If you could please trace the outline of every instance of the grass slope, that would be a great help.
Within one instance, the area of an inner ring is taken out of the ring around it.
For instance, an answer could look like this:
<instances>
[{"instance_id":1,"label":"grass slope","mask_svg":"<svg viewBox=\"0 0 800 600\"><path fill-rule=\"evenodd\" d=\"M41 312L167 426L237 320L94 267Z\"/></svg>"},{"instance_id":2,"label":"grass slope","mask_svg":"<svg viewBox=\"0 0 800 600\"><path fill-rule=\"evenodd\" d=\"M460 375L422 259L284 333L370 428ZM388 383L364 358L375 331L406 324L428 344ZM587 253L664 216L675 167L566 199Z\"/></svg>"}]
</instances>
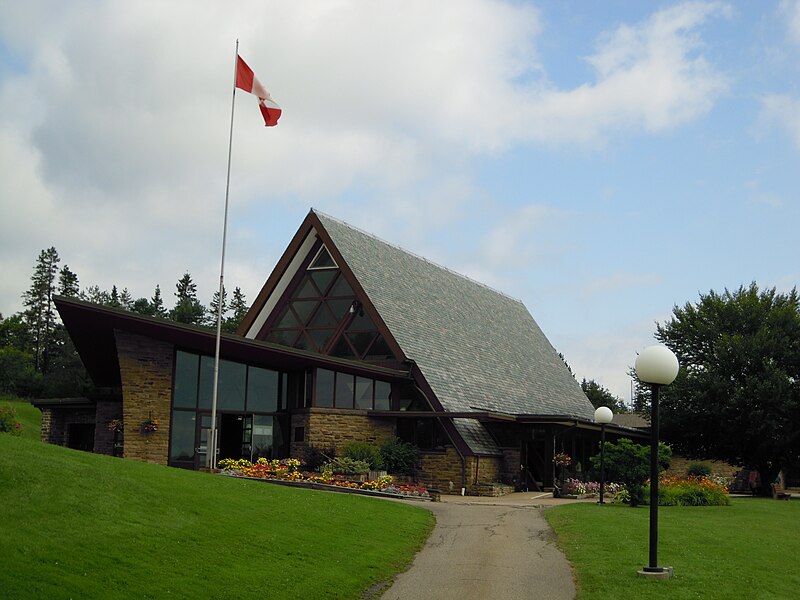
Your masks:
<instances>
[{"instance_id":1,"label":"grass slope","mask_svg":"<svg viewBox=\"0 0 800 600\"><path fill-rule=\"evenodd\" d=\"M21 437L34 440L40 440L41 420L41 411L27 401L11 396L0 396L0 405L9 404L15 409L18 421L22 424Z\"/></svg>"},{"instance_id":2,"label":"grass slope","mask_svg":"<svg viewBox=\"0 0 800 600\"><path fill-rule=\"evenodd\" d=\"M80 452L7 435L0 435L0 506L2 510L2 533L0 537L0 588L4 597L23 598L152 598L173 597L216 598L356 598L371 585L389 579L408 564L434 525L431 513L418 507L358 496L311 491L192 472Z\"/></svg>"},{"instance_id":3,"label":"grass slope","mask_svg":"<svg viewBox=\"0 0 800 600\"><path fill-rule=\"evenodd\" d=\"M769 499L741 498L726 507L663 507L659 509L659 565L675 567L674 577L667 581L644 580L635 573L648 562L649 510L645 507L634 509L620 505L575 504L546 510L545 516L558 535L560 544L575 568L579 599L668 599L789 598L796 597L800 588L800 571L797 566L800 555L800 501L778 502Z\"/></svg>"}]
</instances>

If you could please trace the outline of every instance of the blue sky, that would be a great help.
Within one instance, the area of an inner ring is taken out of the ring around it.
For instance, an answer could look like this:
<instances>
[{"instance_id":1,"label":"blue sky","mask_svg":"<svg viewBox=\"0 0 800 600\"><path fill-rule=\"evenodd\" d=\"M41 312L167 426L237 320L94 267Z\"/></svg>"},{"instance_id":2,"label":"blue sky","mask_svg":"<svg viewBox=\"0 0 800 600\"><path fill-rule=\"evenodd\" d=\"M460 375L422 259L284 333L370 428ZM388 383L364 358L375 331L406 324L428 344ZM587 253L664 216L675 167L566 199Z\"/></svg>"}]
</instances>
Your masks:
<instances>
[{"instance_id":1,"label":"blue sky","mask_svg":"<svg viewBox=\"0 0 800 600\"><path fill-rule=\"evenodd\" d=\"M627 400L629 392L628 368L674 305L697 300L699 293L756 283L788 292L799 281L800 168L800 2L506 2L487 0L436 3L328 1L210 3L93 1L4 3L0 12L0 314L18 312L38 251L53 244L84 286L127 287L134 297L149 296L158 283L169 304L176 280L188 269L207 304L218 282L234 39L240 38L240 52L285 111L278 128L264 129L253 97L237 93L226 283L241 286L251 301L311 206L522 300L579 378L593 378Z\"/></svg>"}]
</instances>

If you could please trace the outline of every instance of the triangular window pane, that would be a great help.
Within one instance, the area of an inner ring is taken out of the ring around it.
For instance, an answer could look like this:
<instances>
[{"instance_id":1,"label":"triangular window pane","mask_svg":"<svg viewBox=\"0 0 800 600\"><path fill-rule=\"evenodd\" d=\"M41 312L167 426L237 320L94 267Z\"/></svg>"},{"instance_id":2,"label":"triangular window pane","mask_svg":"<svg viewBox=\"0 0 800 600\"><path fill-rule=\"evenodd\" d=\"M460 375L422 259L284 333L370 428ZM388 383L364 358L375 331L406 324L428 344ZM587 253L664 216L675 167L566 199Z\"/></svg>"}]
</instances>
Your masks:
<instances>
[{"instance_id":1,"label":"triangular window pane","mask_svg":"<svg viewBox=\"0 0 800 600\"><path fill-rule=\"evenodd\" d=\"M373 358L377 359L390 358L392 357L392 353L383 336L379 335L367 352L366 358Z\"/></svg>"},{"instance_id":2,"label":"triangular window pane","mask_svg":"<svg viewBox=\"0 0 800 600\"><path fill-rule=\"evenodd\" d=\"M324 269L337 268L337 265L330 255L326 247L323 245L318 252L316 256L308 268L310 269Z\"/></svg>"},{"instance_id":3,"label":"triangular window pane","mask_svg":"<svg viewBox=\"0 0 800 600\"><path fill-rule=\"evenodd\" d=\"M348 333L347 336L356 351L358 356L363 356L376 336L374 332L358 332L354 333Z\"/></svg>"},{"instance_id":4,"label":"triangular window pane","mask_svg":"<svg viewBox=\"0 0 800 600\"><path fill-rule=\"evenodd\" d=\"M320 296L319 292L310 279L307 274L301 281L301 283L293 295L294 298L316 298Z\"/></svg>"},{"instance_id":5,"label":"triangular window pane","mask_svg":"<svg viewBox=\"0 0 800 600\"><path fill-rule=\"evenodd\" d=\"M267 336L266 341L286 346L294 346L294 342L298 334L298 330L283 330L281 331L273 331Z\"/></svg>"},{"instance_id":6,"label":"triangular window pane","mask_svg":"<svg viewBox=\"0 0 800 600\"><path fill-rule=\"evenodd\" d=\"M327 306L329 307L337 321L341 321L341 320L347 313L352 305L352 299L339 299L337 300L330 300L326 302Z\"/></svg>"},{"instance_id":7,"label":"triangular window pane","mask_svg":"<svg viewBox=\"0 0 800 600\"><path fill-rule=\"evenodd\" d=\"M352 349L347 341L343 335L333 348L329 354L336 357L345 358L351 358L356 357Z\"/></svg>"},{"instance_id":8,"label":"triangular window pane","mask_svg":"<svg viewBox=\"0 0 800 600\"><path fill-rule=\"evenodd\" d=\"M337 270L328 269L324 270L311 271L309 274L318 288L322 295L324 296L331 282L337 274Z\"/></svg>"},{"instance_id":9,"label":"triangular window pane","mask_svg":"<svg viewBox=\"0 0 800 600\"><path fill-rule=\"evenodd\" d=\"M273 328L283 329L297 327L299 324L296 318L290 309L286 307L279 318Z\"/></svg>"},{"instance_id":10,"label":"triangular window pane","mask_svg":"<svg viewBox=\"0 0 800 600\"><path fill-rule=\"evenodd\" d=\"M328 295L330 297L353 297L354 294L352 289L347 282L344 276L340 276L335 283L332 288Z\"/></svg>"},{"instance_id":11,"label":"triangular window pane","mask_svg":"<svg viewBox=\"0 0 800 600\"><path fill-rule=\"evenodd\" d=\"M361 308L355 315L348 328L349 331L370 331L375 329L374 325L369 316Z\"/></svg>"},{"instance_id":12,"label":"triangular window pane","mask_svg":"<svg viewBox=\"0 0 800 600\"><path fill-rule=\"evenodd\" d=\"M321 303L319 308L309 324L309 327L327 327L337 325L337 321L324 303Z\"/></svg>"},{"instance_id":13,"label":"triangular window pane","mask_svg":"<svg viewBox=\"0 0 800 600\"><path fill-rule=\"evenodd\" d=\"M312 339L317 347L317 351L322 352L336 329L314 329L305 331Z\"/></svg>"},{"instance_id":14,"label":"triangular window pane","mask_svg":"<svg viewBox=\"0 0 800 600\"><path fill-rule=\"evenodd\" d=\"M301 333L301 334L298 338L293 345L296 348L304 350L314 350L311 342L305 335Z\"/></svg>"},{"instance_id":15,"label":"triangular window pane","mask_svg":"<svg viewBox=\"0 0 800 600\"><path fill-rule=\"evenodd\" d=\"M303 323L306 323L313 312L319 303L315 300L307 300L297 301L297 300L292 303L293 308Z\"/></svg>"}]
</instances>

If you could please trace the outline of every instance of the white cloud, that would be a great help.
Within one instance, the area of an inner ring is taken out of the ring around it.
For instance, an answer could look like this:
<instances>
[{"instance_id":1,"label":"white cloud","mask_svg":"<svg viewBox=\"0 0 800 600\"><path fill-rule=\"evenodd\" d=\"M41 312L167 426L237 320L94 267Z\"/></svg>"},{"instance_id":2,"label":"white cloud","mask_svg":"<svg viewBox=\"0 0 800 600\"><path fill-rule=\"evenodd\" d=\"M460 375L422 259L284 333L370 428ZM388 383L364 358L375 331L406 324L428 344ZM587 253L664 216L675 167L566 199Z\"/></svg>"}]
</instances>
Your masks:
<instances>
[{"instance_id":1,"label":"white cloud","mask_svg":"<svg viewBox=\"0 0 800 600\"><path fill-rule=\"evenodd\" d=\"M787 132L796 146L800 149L800 99L784 94L774 94L763 97L761 101L761 112L759 120L763 126L767 126L771 124L776 124Z\"/></svg>"},{"instance_id":2,"label":"white cloud","mask_svg":"<svg viewBox=\"0 0 800 600\"><path fill-rule=\"evenodd\" d=\"M790 40L796 44L800 44L800 1L796 0L784 0L780 3L779 10L784 17L786 22L787 32Z\"/></svg>"},{"instance_id":3,"label":"white cloud","mask_svg":"<svg viewBox=\"0 0 800 600\"><path fill-rule=\"evenodd\" d=\"M400 10L390 3L339 1L199 3L185 1L6 3L0 9L1 57L14 67L0 70L0 183L4 205L2 263L5 273L23 261L27 270L40 249L54 244L86 283L129 285L135 295L149 295L157 281L165 292L186 268L198 277L217 262L220 212L224 193L234 38L241 39L240 52L285 110L280 126L265 131L252 96L237 94L231 195L239 213L271 207L271 221L247 224L263 231L280 215L301 216L309 205L334 208L338 214L399 243L398 230L418 248L422 233L444 229L484 201L471 183L475 160L520 142L599 144L620 132L660 132L706 113L726 82L703 57L700 29L708 18L724 12L718 4L690 3L660 11L638 24L622 26L603 36L590 60L597 78L570 90L551 86L536 47L544 23L538 9L529 4L491 0L466 0L457 4L408 0ZM530 254L522 227L488 215L498 228L486 238L484 248L492 262ZM2 283L0 308L15 306L28 278ZM526 224L553 217L541 206L517 216ZM261 260L232 250L231 261ZM211 297L215 276L201 293Z\"/></svg>"}]
</instances>

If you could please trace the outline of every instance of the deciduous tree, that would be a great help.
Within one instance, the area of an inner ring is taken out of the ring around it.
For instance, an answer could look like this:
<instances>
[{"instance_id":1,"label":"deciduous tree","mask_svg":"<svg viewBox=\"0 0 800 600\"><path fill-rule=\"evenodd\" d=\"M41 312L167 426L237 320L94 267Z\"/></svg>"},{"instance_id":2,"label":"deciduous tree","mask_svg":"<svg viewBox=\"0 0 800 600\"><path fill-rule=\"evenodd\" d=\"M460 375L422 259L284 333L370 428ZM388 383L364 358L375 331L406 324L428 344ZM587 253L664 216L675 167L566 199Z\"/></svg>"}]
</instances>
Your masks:
<instances>
[{"instance_id":1,"label":"deciduous tree","mask_svg":"<svg viewBox=\"0 0 800 600\"><path fill-rule=\"evenodd\" d=\"M614 395L606 388L593 380L587 380L584 378L581 383L581 387L584 393L595 408L605 406L611 409L615 413L623 413L628 412L624 402L618 397Z\"/></svg>"},{"instance_id":2,"label":"deciduous tree","mask_svg":"<svg viewBox=\"0 0 800 600\"><path fill-rule=\"evenodd\" d=\"M676 382L664 388L661 413L663 437L672 443L676 449L693 457L724 460L759 470L766 490L782 467L800 468L800 304L796 290L782 295L773 288L761 292L753 282L749 287L701 294L699 302L674 307L671 319L657 327L656 338L672 349L678 357L681 367Z\"/></svg>"}]
</instances>

